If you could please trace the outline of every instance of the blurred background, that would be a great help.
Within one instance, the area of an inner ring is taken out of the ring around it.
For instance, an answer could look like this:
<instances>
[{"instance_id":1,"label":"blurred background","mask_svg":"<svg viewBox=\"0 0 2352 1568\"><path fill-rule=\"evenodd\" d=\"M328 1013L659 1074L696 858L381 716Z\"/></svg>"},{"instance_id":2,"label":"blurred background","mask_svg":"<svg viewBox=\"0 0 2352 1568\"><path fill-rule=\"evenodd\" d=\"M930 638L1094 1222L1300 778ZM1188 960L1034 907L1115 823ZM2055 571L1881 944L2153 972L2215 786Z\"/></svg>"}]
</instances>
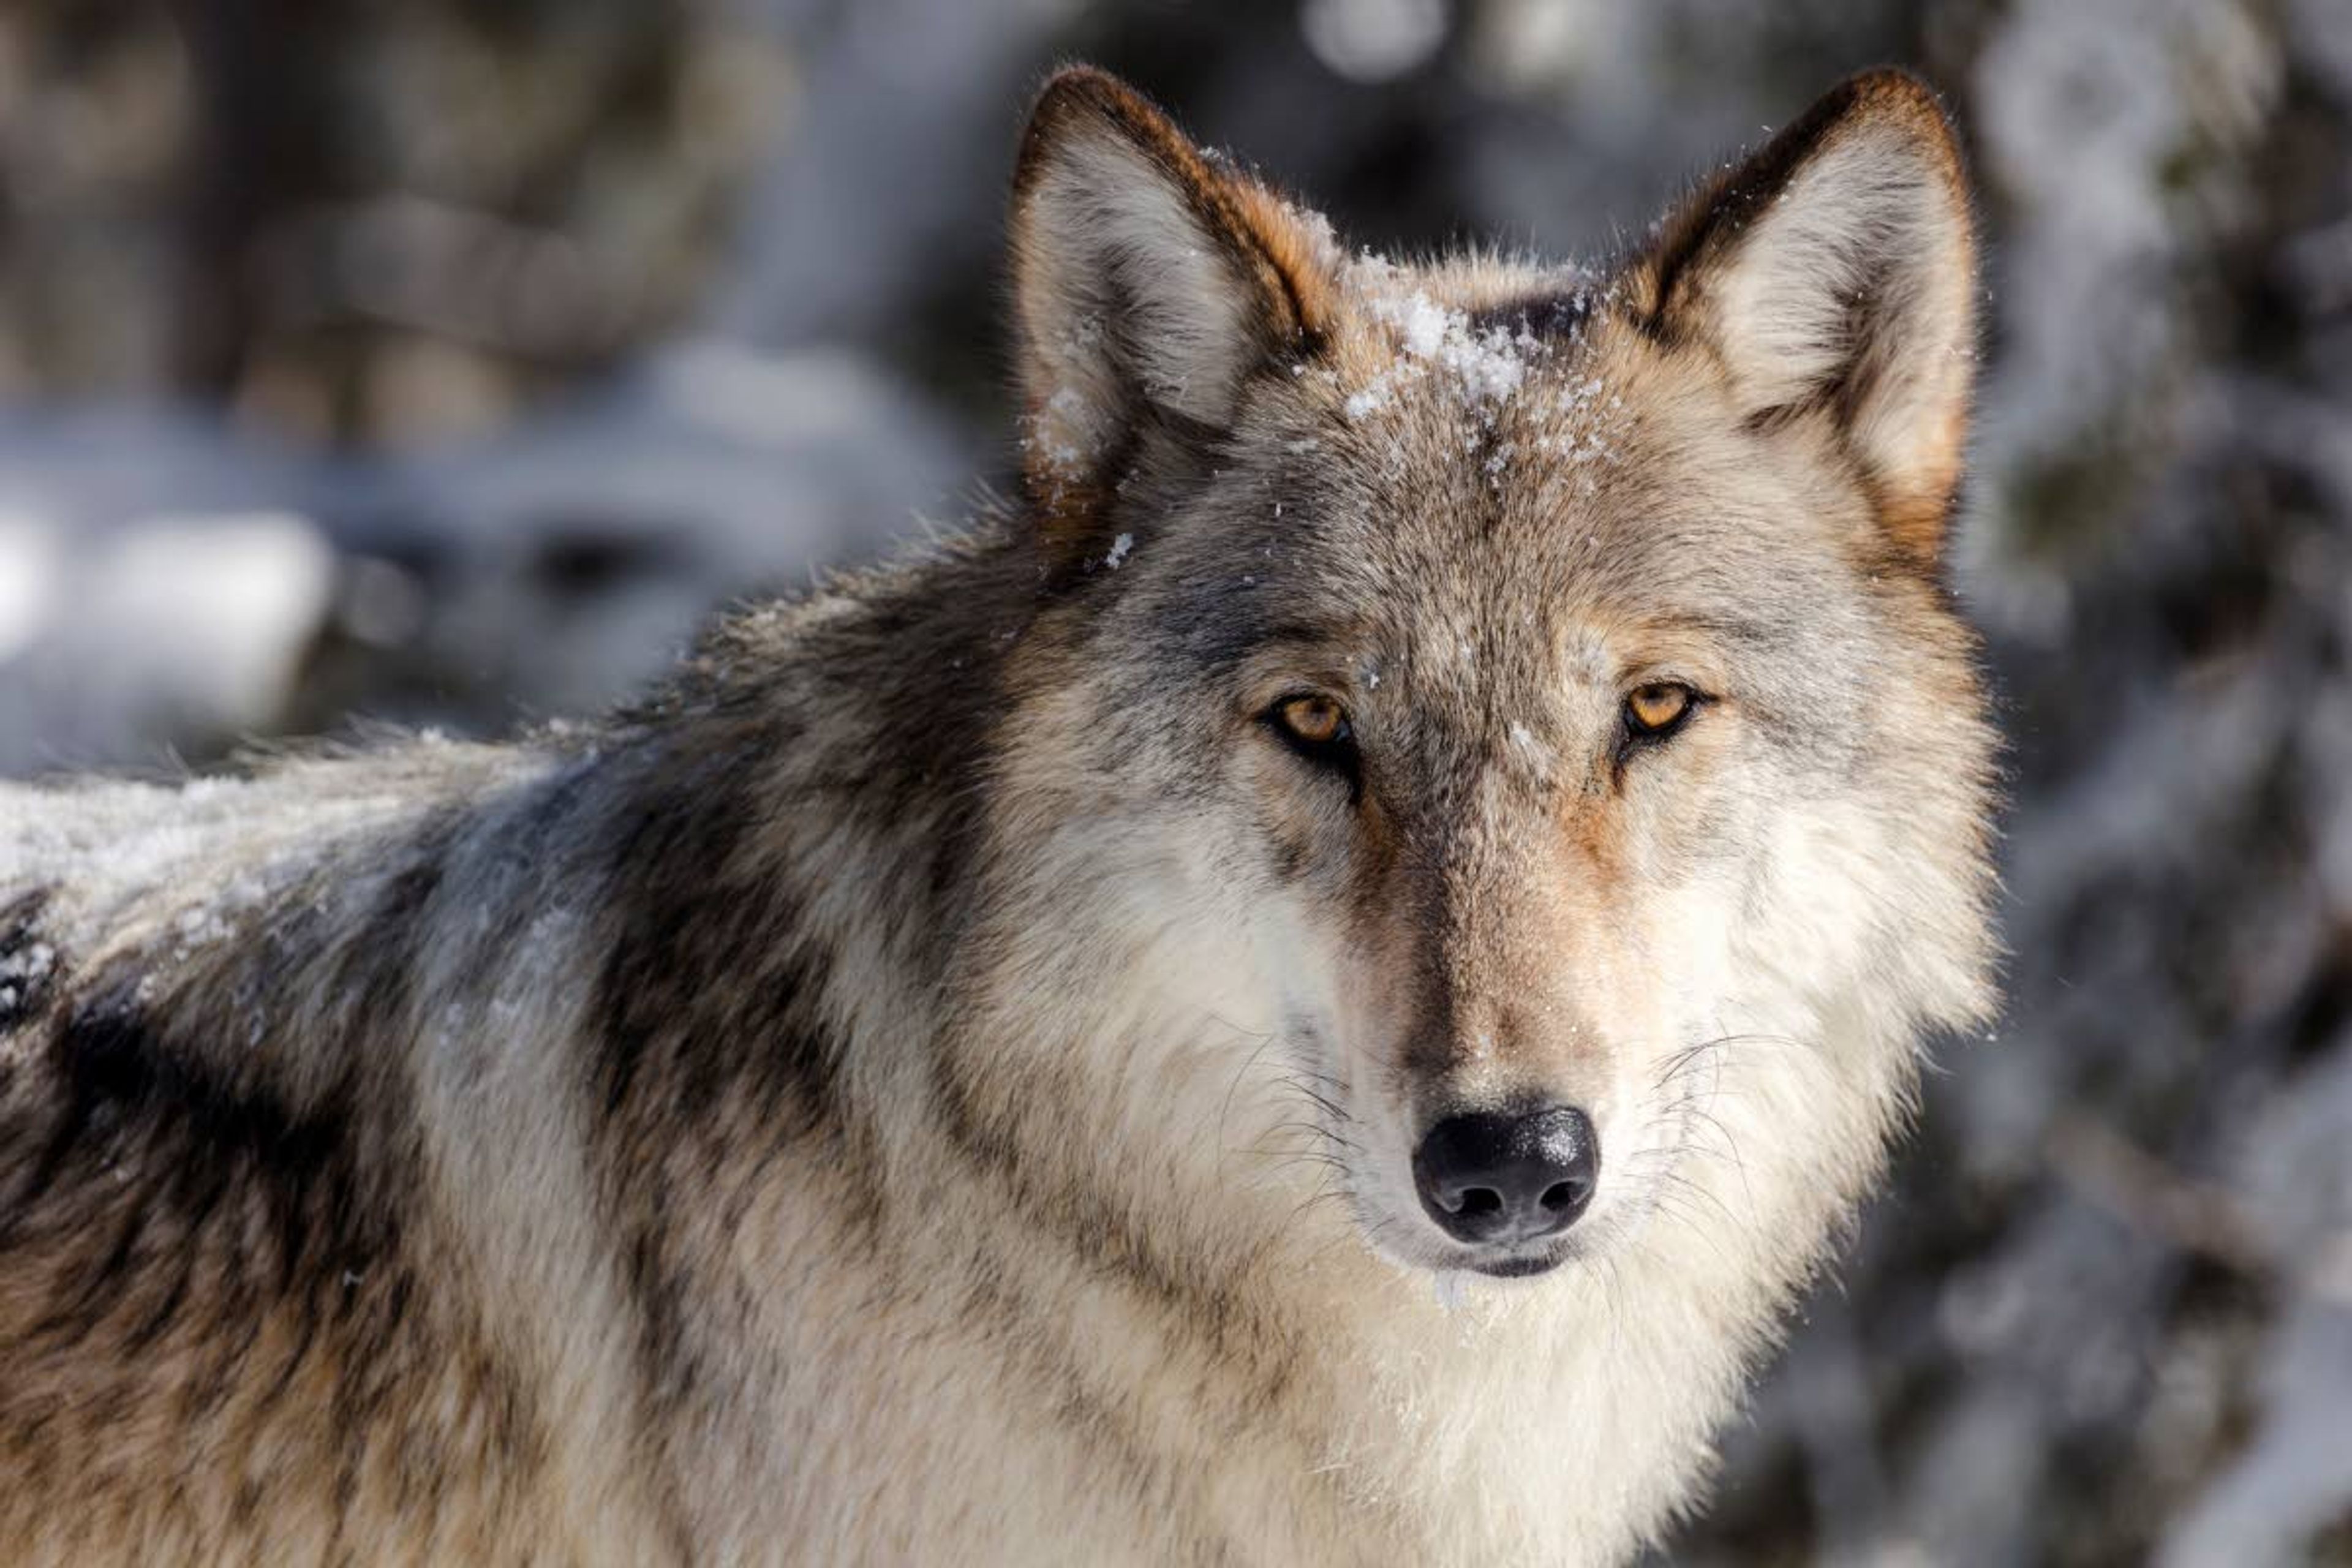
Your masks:
<instances>
[{"instance_id":1,"label":"blurred background","mask_svg":"<svg viewBox=\"0 0 2352 1568\"><path fill-rule=\"evenodd\" d=\"M1718 1498L1672 1553L1685 1563L2352 1563L2352 0L1310 0L1220 6L1168 0L15 0L0 12L0 773L204 764L247 737L331 731L358 715L476 733L604 704L667 662L709 605L956 522L979 482L1011 474L998 250L1001 202L1025 98L1052 61L1085 57L1123 72L1378 248L1412 250L1474 235L1588 258L1636 236L1672 193L1854 67L1908 63L1947 92L1969 136L1990 236L1991 353L1958 583L1987 635L2012 748L2005 851L2011 1013L1991 1037L1948 1044L1897 1175L1730 1443Z\"/></svg>"}]
</instances>

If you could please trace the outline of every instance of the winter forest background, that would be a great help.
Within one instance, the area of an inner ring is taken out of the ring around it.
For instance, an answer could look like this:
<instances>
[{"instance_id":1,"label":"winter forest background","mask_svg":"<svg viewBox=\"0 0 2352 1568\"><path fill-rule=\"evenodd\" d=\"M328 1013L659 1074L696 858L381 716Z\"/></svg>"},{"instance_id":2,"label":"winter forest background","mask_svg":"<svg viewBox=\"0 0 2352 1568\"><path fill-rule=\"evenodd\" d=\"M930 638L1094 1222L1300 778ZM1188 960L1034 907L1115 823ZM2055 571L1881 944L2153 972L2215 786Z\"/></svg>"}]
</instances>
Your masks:
<instances>
[{"instance_id":1,"label":"winter forest background","mask_svg":"<svg viewBox=\"0 0 2352 1568\"><path fill-rule=\"evenodd\" d=\"M0 773L205 764L247 737L342 730L356 716L479 733L603 704L664 663L709 605L955 522L978 476L1003 484L1013 458L998 317L1000 203L1026 96L1051 61L1085 57L1121 71L1382 250L1484 234L1558 255L1603 254L1696 174L1863 64L1910 63L1947 92L1969 137L1991 238L1990 372L1958 581L1988 638L2013 749L2006 847L2010 1015L1991 1037L1947 1045L1916 1140L1739 1431L1715 1505L1674 1552L1685 1563L2352 1563L2352 0L1328 0L1218 6L1170 0L18 0L0 13Z\"/></svg>"}]
</instances>

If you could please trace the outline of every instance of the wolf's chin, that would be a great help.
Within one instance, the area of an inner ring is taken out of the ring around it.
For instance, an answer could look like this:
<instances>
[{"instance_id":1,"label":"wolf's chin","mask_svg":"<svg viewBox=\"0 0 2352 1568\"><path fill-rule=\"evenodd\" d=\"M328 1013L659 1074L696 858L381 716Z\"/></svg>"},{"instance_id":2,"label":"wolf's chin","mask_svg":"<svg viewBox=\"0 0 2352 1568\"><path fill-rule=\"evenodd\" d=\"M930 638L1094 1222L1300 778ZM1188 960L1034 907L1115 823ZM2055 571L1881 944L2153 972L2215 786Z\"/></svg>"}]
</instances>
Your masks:
<instances>
[{"instance_id":1,"label":"wolf's chin","mask_svg":"<svg viewBox=\"0 0 2352 1568\"><path fill-rule=\"evenodd\" d=\"M1555 1272L1567 1262L1591 1250L1572 1239L1556 1240L1552 1245L1537 1251L1497 1254L1486 1257L1465 1257L1457 1252L1432 1254L1409 1252L1366 1237L1366 1246L1375 1255L1405 1273L1439 1278L1473 1275L1489 1279L1527 1282Z\"/></svg>"}]
</instances>

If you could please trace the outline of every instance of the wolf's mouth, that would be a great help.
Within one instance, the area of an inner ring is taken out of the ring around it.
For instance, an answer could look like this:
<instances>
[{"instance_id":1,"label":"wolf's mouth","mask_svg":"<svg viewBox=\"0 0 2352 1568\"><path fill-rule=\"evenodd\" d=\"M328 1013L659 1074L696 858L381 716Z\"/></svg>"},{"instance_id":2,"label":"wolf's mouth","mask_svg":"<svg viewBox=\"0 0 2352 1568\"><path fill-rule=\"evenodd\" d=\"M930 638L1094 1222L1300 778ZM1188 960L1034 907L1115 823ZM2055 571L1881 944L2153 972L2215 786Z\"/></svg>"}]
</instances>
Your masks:
<instances>
[{"instance_id":1,"label":"wolf's mouth","mask_svg":"<svg viewBox=\"0 0 2352 1568\"><path fill-rule=\"evenodd\" d=\"M1530 1278L1549 1272L1564 1261L1561 1255L1509 1258L1475 1263L1470 1266L1475 1271L1494 1278L1507 1279Z\"/></svg>"}]
</instances>

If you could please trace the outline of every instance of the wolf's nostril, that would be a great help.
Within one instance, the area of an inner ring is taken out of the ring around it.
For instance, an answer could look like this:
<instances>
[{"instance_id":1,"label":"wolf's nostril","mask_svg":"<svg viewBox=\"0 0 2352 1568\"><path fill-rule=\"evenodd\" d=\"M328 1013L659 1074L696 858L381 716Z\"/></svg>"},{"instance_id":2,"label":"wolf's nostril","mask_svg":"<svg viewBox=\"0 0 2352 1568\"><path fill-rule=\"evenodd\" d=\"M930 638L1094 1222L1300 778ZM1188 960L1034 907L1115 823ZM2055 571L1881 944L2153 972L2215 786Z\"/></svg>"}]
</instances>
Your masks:
<instances>
[{"instance_id":1,"label":"wolf's nostril","mask_svg":"<svg viewBox=\"0 0 2352 1568\"><path fill-rule=\"evenodd\" d=\"M1445 1119L1429 1131L1412 1158L1416 1186L1425 1212L1450 1236L1462 1242L1507 1244L1538 1239L1564 1230L1583 1214L1597 1184L1599 1159L1597 1134L1585 1112L1570 1106L1547 1106L1525 1114L1471 1113Z\"/></svg>"}]
</instances>

